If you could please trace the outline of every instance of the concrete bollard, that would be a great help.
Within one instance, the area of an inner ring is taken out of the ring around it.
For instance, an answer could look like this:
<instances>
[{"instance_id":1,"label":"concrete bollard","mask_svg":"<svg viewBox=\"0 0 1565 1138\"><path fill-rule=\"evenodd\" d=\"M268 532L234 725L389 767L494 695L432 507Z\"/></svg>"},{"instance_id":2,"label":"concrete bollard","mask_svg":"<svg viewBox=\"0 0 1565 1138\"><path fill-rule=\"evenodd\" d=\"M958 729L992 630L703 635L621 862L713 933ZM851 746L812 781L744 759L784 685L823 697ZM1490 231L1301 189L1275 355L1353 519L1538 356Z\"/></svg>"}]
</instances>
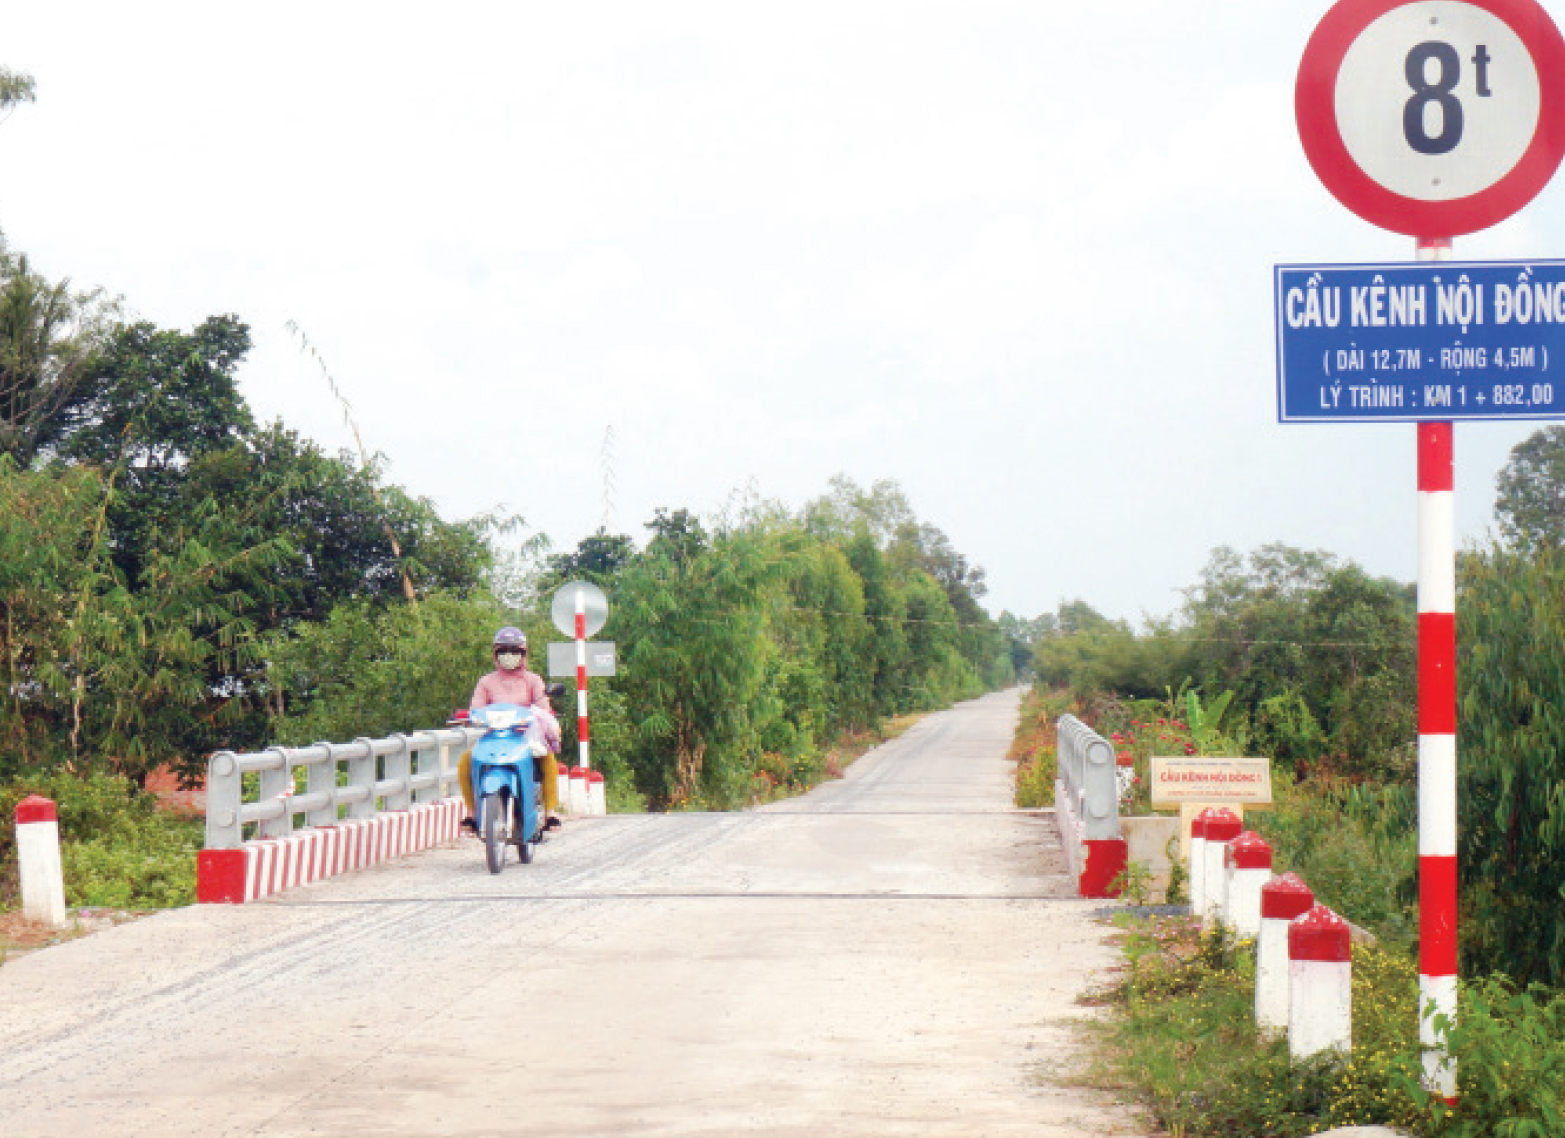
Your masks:
<instances>
[{"instance_id":1,"label":"concrete bollard","mask_svg":"<svg viewBox=\"0 0 1565 1138\"><path fill-rule=\"evenodd\" d=\"M1227 847L1242 831L1242 823L1239 817L1227 809L1219 808L1208 818L1205 829L1203 907L1199 912L1203 925L1208 926L1219 920L1226 922L1225 867Z\"/></svg>"},{"instance_id":2,"label":"concrete bollard","mask_svg":"<svg viewBox=\"0 0 1565 1138\"><path fill-rule=\"evenodd\" d=\"M588 774L588 786L589 814L595 816L606 816L606 789L604 776L600 770L590 770Z\"/></svg>"},{"instance_id":3,"label":"concrete bollard","mask_svg":"<svg viewBox=\"0 0 1565 1138\"><path fill-rule=\"evenodd\" d=\"M570 800L570 768L564 763L557 763L557 780L558 812L562 815L568 815L573 813L572 804Z\"/></svg>"},{"instance_id":4,"label":"concrete bollard","mask_svg":"<svg viewBox=\"0 0 1565 1138\"><path fill-rule=\"evenodd\" d=\"M1225 919L1239 937L1253 939L1258 937L1261 924L1261 890L1271 880L1272 848L1254 831L1244 831L1227 846L1225 862Z\"/></svg>"},{"instance_id":5,"label":"concrete bollard","mask_svg":"<svg viewBox=\"0 0 1565 1138\"><path fill-rule=\"evenodd\" d=\"M570 770L568 799L570 803L570 813L576 816L586 816L589 812L587 781L588 769L580 767L575 767Z\"/></svg>"},{"instance_id":6,"label":"concrete bollard","mask_svg":"<svg viewBox=\"0 0 1565 1138\"><path fill-rule=\"evenodd\" d=\"M1289 958L1289 998L1288 1031L1290 1056L1296 1062L1328 1050L1351 1051L1352 1019L1351 931L1347 923L1325 906L1316 906L1290 923L1288 934Z\"/></svg>"},{"instance_id":7,"label":"concrete bollard","mask_svg":"<svg viewBox=\"0 0 1565 1138\"><path fill-rule=\"evenodd\" d=\"M1192 821L1190 849L1187 864L1191 910L1192 916L1201 917L1205 910L1206 898L1204 872L1207 821L1217 813L1211 807L1201 810Z\"/></svg>"},{"instance_id":8,"label":"concrete bollard","mask_svg":"<svg viewBox=\"0 0 1565 1138\"><path fill-rule=\"evenodd\" d=\"M56 804L52 800L32 794L15 807L15 830L23 914L28 919L59 927L67 923Z\"/></svg>"},{"instance_id":9,"label":"concrete bollard","mask_svg":"<svg viewBox=\"0 0 1565 1138\"><path fill-rule=\"evenodd\" d=\"M1288 933L1292 920L1309 911L1314 905L1313 893L1295 873L1285 873L1262 885L1260 900L1260 927L1256 948L1255 1016L1258 1032L1279 1032L1287 1029L1289 1020L1289 966Z\"/></svg>"}]
</instances>

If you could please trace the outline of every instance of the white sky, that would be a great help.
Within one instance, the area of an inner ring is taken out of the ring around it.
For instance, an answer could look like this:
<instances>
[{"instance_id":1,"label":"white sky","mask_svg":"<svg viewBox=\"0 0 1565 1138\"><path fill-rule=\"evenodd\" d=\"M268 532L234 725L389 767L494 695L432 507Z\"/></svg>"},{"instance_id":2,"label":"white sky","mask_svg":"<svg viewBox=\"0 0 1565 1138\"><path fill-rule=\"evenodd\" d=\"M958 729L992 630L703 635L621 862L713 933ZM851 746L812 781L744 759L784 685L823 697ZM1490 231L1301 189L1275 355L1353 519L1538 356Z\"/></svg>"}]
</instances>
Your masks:
<instances>
[{"instance_id":1,"label":"white sky","mask_svg":"<svg viewBox=\"0 0 1565 1138\"><path fill-rule=\"evenodd\" d=\"M0 230L46 274L122 294L136 316L179 328L228 311L250 322L258 345L240 377L259 418L279 417L333 451L352 444L329 388L284 324L300 324L355 407L368 446L388 456L390 477L457 518L505 504L565 549L604 522L639 539L656 506L715 510L738 488L799 506L837 474L901 482L916 510L990 573L989 608L1034 615L1078 596L1113 616L1170 613L1216 544L1247 550L1268 540L1330 550L1405 581L1417 573L1413 426L1277 424L1270 268L1276 263L1409 260L1413 242L1358 221L1324 191L1306 163L1293 126L1292 81L1324 0L1122 0L1116 3L441 3L51 3L6 12L0 64L35 76L39 99L0 124ZM1537 424L1470 424L1456 430L1460 534L1477 540L1490 524L1495 471ZM1461 258L1565 256L1565 189L1560 178L1516 219L1456 243ZM612 427L612 496L605 496L605 435Z\"/></svg>"}]
</instances>

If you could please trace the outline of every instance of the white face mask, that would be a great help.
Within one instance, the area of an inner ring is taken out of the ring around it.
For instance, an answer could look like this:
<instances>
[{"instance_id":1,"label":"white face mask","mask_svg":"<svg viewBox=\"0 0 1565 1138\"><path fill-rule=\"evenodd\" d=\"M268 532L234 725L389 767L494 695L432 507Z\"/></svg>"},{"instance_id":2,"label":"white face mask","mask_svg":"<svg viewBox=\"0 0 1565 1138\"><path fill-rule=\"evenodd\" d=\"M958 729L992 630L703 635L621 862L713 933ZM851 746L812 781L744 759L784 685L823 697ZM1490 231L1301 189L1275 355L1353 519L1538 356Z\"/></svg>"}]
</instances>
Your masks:
<instances>
[{"instance_id":1,"label":"white face mask","mask_svg":"<svg viewBox=\"0 0 1565 1138\"><path fill-rule=\"evenodd\" d=\"M496 654L496 660L501 670L514 670L521 666L524 658L522 654L514 652L505 652Z\"/></svg>"}]
</instances>

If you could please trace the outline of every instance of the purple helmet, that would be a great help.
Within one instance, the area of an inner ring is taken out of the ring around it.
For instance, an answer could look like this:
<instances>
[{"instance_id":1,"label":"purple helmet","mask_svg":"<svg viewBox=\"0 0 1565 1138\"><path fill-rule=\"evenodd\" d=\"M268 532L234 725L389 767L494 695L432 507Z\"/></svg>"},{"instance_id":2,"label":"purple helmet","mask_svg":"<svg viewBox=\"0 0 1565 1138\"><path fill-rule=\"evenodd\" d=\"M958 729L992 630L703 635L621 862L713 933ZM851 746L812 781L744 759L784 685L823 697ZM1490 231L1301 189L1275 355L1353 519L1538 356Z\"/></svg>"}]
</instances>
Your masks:
<instances>
[{"instance_id":1,"label":"purple helmet","mask_svg":"<svg viewBox=\"0 0 1565 1138\"><path fill-rule=\"evenodd\" d=\"M506 626L497 631L493 639L493 647L496 651L504 647L523 651L527 650L527 639L524 633L516 627Z\"/></svg>"}]
</instances>

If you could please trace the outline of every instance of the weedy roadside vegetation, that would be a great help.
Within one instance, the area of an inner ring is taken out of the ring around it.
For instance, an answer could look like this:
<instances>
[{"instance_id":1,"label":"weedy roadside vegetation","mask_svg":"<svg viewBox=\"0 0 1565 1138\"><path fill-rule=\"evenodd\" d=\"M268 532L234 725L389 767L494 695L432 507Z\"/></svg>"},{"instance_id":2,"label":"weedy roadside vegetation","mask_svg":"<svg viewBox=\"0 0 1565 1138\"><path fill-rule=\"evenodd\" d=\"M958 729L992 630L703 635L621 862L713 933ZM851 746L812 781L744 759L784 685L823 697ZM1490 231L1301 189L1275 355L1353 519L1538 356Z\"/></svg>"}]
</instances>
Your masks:
<instances>
[{"instance_id":1,"label":"weedy roadside vegetation","mask_svg":"<svg viewBox=\"0 0 1565 1138\"><path fill-rule=\"evenodd\" d=\"M1106 988L1089 998L1110 1008L1112 1014L1088 1027L1097 1040L1096 1058L1081 1080L1138 1102L1175 1138L1295 1138L1343 1126L1390 1125L1425 1138L1545 1138L1565 1134L1565 998L1536 986L1524 992L1496 976L1465 986L1450 1044L1459 1064L1460 1098L1453 1109L1422 1090L1417 1026L1417 967L1407 952L1378 945L1354 946L1353 1052L1292 1064L1285 1037L1259 1034L1253 1019L1254 947L1220 927L1205 931L1191 918L1140 918L1121 913L1114 921L1124 932L1125 965Z\"/></svg>"},{"instance_id":2,"label":"weedy roadside vegetation","mask_svg":"<svg viewBox=\"0 0 1565 1138\"><path fill-rule=\"evenodd\" d=\"M32 793L54 799L59 817L62 868L68 907L132 909L166 908L189 904L195 901L196 855L203 843L203 821L160 812L153 796L142 791L131 779L105 772L77 775L62 770L0 786L0 912L19 905L14 822L16 804Z\"/></svg>"},{"instance_id":3,"label":"weedy roadside vegetation","mask_svg":"<svg viewBox=\"0 0 1565 1138\"><path fill-rule=\"evenodd\" d=\"M1056 720L1070 709L1070 696L1062 690L1052 691L1031 687L1025 695L1021 707L1019 725L1007 757L1016 762L1014 803L1020 808L1040 808L1054 805L1057 758Z\"/></svg>"}]
</instances>

